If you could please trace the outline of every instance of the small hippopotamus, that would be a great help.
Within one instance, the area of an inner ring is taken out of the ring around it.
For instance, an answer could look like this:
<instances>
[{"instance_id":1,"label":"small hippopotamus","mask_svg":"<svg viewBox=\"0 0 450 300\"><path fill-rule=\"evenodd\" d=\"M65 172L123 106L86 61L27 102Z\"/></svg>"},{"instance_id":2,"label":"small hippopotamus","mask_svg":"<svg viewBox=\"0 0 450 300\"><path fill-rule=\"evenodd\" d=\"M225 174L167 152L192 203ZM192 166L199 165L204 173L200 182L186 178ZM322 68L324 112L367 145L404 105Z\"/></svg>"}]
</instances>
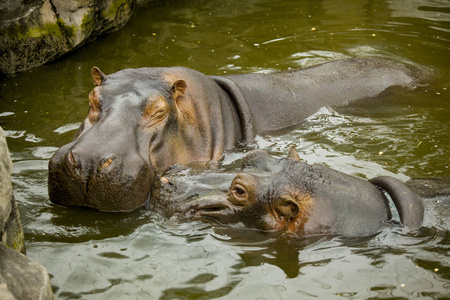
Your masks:
<instances>
[{"instance_id":1,"label":"small hippopotamus","mask_svg":"<svg viewBox=\"0 0 450 300\"><path fill-rule=\"evenodd\" d=\"M89 207L103 211L129 211L143 206L148 198L155 176L171 165L196 162L218 161L224 152L232 148L239 142L251 141L255 136L290 128L299 123L322 107L342 105L353 101L372 98L394 86L414 88L429 75L427 71L401 63L379 58L355 58L331 62L304 69L293 70L272 74L249 74L225 76L208 76L194 70L181 67L126 69L107 76L96 67L92 68L92 76L96 86L89 95L89 112L74 137L73 141L61 147L50 159L48 185L50 201L60 205Z\"/></svg>"},{"instance_id":2,"label":"small hippopotamus","mask_svg":"<svg viewBox=\"0 0 450 300\"><path fill-rule=\"evenodd\" d=\"M218 223L247 228L254 228L266 231L282 230L302 236L320 234L351 236L367 236L377 232L385 223L391 221L394 215L399 216L399 222L409 229L416 229L422 224L424 209L422 199L409 187L395 178L384 176L367 181L335 170L319 164L310 165L300 160L295 148L291 148L287 158L276 159L263 150L255 150L248 153L244 159L240 173L219 173L211 171L189 174L189 169L172 167L155 183L149 207L166 216L192 220L214 220Z\"/></svg>"}]
</instances>

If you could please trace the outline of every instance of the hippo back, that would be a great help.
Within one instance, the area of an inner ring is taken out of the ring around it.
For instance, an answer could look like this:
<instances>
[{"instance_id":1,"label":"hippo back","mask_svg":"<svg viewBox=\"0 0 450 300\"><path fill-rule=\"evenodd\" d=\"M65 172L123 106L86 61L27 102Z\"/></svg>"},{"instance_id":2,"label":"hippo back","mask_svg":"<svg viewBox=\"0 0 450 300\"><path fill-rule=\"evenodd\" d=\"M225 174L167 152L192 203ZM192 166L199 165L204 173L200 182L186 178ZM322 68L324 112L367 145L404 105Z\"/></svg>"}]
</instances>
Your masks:
<instances>
[{"instance_id":1,"label":"hippo back","mask_svg":"<svg viewBox=\"0 0 450 300\"><path fill-rule=\"evenodd\" d=\"M353 101L375 97L387 89L394 86L415 87L419 81L428 75L426 71L402 63L380 58L354 58L330 62L308 68L269 74L247 74L226 76L227 79L234 83L248 104L252 117L254 130L258 135L287 128L297 124L324 106L334 106L343 105Z\"/></svg>"}]
</instances>

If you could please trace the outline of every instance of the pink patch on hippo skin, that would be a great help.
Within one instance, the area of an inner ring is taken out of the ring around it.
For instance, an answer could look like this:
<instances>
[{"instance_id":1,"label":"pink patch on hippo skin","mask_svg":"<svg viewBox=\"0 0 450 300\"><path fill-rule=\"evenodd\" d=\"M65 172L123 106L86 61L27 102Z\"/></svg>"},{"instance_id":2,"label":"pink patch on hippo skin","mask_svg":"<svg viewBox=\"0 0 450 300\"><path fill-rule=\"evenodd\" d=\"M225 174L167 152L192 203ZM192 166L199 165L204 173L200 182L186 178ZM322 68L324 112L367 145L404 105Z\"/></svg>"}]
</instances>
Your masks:
<instances>
[{"instance_id":1,"label":"pink patch on hippo skin","mask_svg":"<svg viewBox=\"0 0 450 300\"><path fill-rule=\"evenodd\" d=\"M170 182L168 178L166 177L161 177L160 180L161 183L166 184L170 184Z\"/></svg>"}]
</instances>

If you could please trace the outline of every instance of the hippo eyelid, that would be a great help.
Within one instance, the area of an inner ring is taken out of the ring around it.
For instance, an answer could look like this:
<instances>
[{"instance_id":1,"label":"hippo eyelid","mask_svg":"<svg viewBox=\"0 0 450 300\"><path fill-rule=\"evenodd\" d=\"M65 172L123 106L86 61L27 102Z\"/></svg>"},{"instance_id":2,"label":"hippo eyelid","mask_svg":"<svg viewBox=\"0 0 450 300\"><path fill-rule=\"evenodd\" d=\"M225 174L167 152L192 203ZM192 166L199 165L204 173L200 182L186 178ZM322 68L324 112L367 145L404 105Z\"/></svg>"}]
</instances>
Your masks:
<instances>
[{"instance_id":1,"label":"hippo eyelid","mask_svg":"<svg viewBox=\"0 0 450 300\"><path fill-rule=\"evenodd\" d=\"M156 124L160 122L166 118L168 109L167 104L163 97L157 97L148 100L148 104L144 107L143 114L144 119L146 122L148 127Z\"/></svg>"},{"instance_id":2,"label":"hippo eyelid","mask_svg":"<svg viewBox=\"0 0 450 300\"><path fill-rule=\"evenodd\" d=\"M257 184L254 176L250 174L246 173L239 173L233 180L230 189L228 193L228 200L232 203L236 205L243 206L249 204L253 199L252 195L254 195Z\"/></svg>"},{"instance_id":3,"label":"hippo eyelid","mask_svg":"<svg viewBox=\"0 0 450 300\"><path fill-rule=\"evenodd\" d=\"M240 205L244 205L247 201L249 199L249 195L246 187L243 185L239 183L233 183L233 184L230 191L230 200L235 204Z\"/></svg>"},{"instance_id":4,"label":"hippo eyelid","mask_svg":"<svg viewBox=\"0 0 450 300\"><path fill-rule=\"evenodd\" d=\"M164 106L163 108L159 108L152 113L149 117L151 118L155 118L155 117L160 115L161 114L165 113L166 109Z\"/></svg>"}]
</instances>

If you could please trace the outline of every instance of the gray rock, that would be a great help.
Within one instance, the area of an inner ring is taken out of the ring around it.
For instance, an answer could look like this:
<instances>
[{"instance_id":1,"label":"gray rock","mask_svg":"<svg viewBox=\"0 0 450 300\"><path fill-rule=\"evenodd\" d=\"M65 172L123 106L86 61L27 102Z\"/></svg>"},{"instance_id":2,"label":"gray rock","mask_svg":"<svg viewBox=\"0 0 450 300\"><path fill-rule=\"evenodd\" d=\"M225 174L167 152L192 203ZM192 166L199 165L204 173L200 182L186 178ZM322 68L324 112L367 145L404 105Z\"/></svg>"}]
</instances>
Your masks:
<instances>
[{"instance_id":1,"label":"gray rock","mask_svg":"<svg viewBox=\"0 0 450 300\"><path fill-rule=\"evenodd\" d=\"M0 73L7 74L12 74L30 69L52 60L94 39L98 36L121 28L131 16L136 0L27 0L5 0L0 2Z\"/></svg>"},{"instance_id":2,"label":"gray rock","mask_svg":"<svg viewBox=\"0 0 450 300\"><path fill-rule=\"evenodd\" d=\"M2 234L2 243L11 248L25 254L26 250L25 249L23 228L21 222L17 205L13 196L11 200L12 208L11 213L9 219L6 224L4 230Z\"/></svg>"},{"instance_id":3,"label":"gray rock","mask_svg":"<svg viewBox=\"0 0 450 300\"><path fill-rule=\"evenodd\" d=\"M5 300L14 300L16 299L8 288L7 284L5 279L0 275L0 299Z\"/></svg>"},{"instance_id":4,"label":"gray rock","mask_svg":"<svg viewBox=\"0 0 450 300\"><path fill-rule=\"evenodd\" d=\"M0 232L3 231L11 213L12 208L11 199L13 194L11 182L10 177L13 168L3 129L0 128Z\"/></svg>"},{"instance_id":5,"label":"gray rock","mask_svg":"<svg viewBox=\"0 0 450 300\"><path fill-rule=\"evenodd\" d=\"M0 299L34 299L38 300L50 299L54 299L47 270L41 265L22 254L9 248L2 244L0 244L0 280L4 281L0 285Z\"/></svg>"},{"instance_id":6,"label":"gray rock","mask_svg":"<svg viewBox=\"0 0 450 300\"><path fill-rule=\"evenodd\" d=\"M20 220L18 208L14 198L11 182L11 175L13 167L3 129L0 126L0 236L1 240L0 245L0 299L4 300L21 299L53 299L53 295L48 274L46 269L38 263L31 260L19 252L25 252L23 229Z\"/></svg>"},{"instance_id":7,"label":"gray rock","mask_svg":"<svg viewBox=\"0 0 450 300\"><path fill-rule=\"evenodd\" d=\"M0 234L1 242L9 247L21 252L25 253L24 238L19 212L14 198L11 180L11 175L13 167L3 129L0 126Z\"/></svg>"}]
</instances>

